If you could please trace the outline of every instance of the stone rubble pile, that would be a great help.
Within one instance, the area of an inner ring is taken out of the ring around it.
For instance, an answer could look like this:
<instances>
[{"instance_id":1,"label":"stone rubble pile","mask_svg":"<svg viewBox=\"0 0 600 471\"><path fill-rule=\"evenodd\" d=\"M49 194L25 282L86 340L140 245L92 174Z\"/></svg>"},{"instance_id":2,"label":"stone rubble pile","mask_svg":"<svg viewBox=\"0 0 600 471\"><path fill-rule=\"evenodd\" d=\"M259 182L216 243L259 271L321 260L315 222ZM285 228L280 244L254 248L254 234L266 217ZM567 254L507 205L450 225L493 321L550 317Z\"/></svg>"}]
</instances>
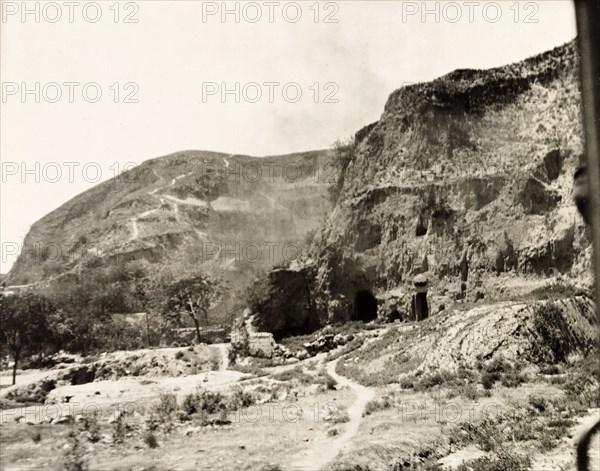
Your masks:
<instances>
[{"instance_id":1,"label":"stone rubble pile","mask_svg":"<svg viewBox=\"0 0 600 471\"><path fill-rule=\"evenodd\" d=\"M303 344L303 349L295 352L293 352L288 348L278 343L274 348L274 357L278 357L283 359L290 363L307 359L321 353L326 353L338 347L345 345L354 339L354 335L352 334L345 335L341 334L322 334L315 340L311 342L307 342Z\"/></svg>"}]
</instances>

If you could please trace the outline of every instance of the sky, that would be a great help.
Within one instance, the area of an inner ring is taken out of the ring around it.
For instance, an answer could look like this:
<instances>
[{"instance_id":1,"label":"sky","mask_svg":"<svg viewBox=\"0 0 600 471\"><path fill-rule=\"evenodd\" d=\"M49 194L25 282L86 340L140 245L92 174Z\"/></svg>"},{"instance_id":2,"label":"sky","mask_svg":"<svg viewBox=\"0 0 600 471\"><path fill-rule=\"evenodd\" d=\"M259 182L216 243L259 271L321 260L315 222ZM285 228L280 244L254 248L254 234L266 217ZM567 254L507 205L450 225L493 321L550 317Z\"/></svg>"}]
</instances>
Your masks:
<instances>
[{"instance_id":1,"label":"sky","mask_svg":"<svg viewBox=\"0 0 600 471\"><path fill-rule=\"evenodd\" d=\"M183 150L195 149L264 156L327 148L380 117L389 94L406 84L431 80L459 68L491 68L520 60L567 42L576 36L572 1L500 2L326 1L225 2L148 0L144 1L0 2L0 78L2 89L0 116L0 228L1 258L0 273L8 272L31 224L80 193L148 159Z\"/></svg>"}]
</instances>

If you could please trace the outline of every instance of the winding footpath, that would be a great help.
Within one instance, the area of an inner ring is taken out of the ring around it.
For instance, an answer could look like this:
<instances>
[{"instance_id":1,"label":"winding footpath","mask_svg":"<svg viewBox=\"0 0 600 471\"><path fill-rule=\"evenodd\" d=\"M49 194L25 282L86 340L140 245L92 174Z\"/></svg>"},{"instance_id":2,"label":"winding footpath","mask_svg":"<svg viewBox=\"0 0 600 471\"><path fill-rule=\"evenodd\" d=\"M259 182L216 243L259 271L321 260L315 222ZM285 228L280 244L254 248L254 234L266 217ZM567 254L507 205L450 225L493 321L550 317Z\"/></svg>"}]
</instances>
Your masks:
<instances>
[{"instance_id":1,"label":"winding footpath","mask_svg":"<svg viewBox=\"0 0 600 471\"><path fill-rule=\"evenodd\" d=\"M327 371L335 380L340 388L346 386L353 391L356 396L355 400L347 411L350 420L344 424L345 429L341 434L333 438L325 438L322 440L315 440L312 449L308 450L303 458L293 464L293 469L304 470L308 469L317 471L325 468L326 465L335 459L338 454L350 443L357 433L359 428L366 405L375 395L375 391L336 373L335 369L337 364L337 360L327 363Z\"/></svg>"}]
</instances>

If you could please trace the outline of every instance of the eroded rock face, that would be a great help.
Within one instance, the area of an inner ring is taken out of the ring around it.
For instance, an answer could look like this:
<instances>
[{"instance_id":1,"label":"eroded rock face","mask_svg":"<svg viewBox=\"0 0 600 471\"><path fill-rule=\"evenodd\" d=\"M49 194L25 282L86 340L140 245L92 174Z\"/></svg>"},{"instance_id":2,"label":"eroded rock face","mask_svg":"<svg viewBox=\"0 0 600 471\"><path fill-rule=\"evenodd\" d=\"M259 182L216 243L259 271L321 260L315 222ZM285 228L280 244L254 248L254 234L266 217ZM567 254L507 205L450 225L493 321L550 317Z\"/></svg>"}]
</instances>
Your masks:
<instances>
[{"instance_id":1,"label":"eroded rock face","mask_svg":"<svg viewBox=\"0 0 600 471\"><path fill-rule=\"evenodd\" d=\"M522 62L486 71L460 70L433 81L401 88L392 94L379 121L359 130L351 150L351 159L341 175L337 201L304 263L310 277L308 294L299 303L306 305L309 297L321 323L346 321L354 317L356 293L367 291L383 300L378 307L378 316L384 320L394 310L385 305L385 293L396 290L406 291L409 302L397 310L404 319L414 292L412 278L423 271L431 274L431 313L442 311L446 303L461 300L476 302L487 298L486 284L490 277L501 276L534 279L559 273L579 280L589 265L589 242L571 197L573 176L582 148L577 50L573 42Z\"/></svg>"},{"instance_id":2,"label":"eroded rock face","mask_svg":"<svg viewBox=\"0 0 600 471\"><path fill-rule=\"evenodd\" d=\"M546 346L549 340L542 336L536 327L535 318L539 310L554 308L560 313L561 325L567 326L561 333L570 352L586 354L593 344L596 332L594 306L592 301L586 297L576 297L557 301L542 301L530 303L506 303L478 308L438 319L440 325L435 327L435 335L425 336L410 347L412 355L423 358L419 370L453 369L464 363L473 365L476 360L489 360L499 355L511 361L528 360L536 362L539 348Z\"/></svg>"},{"instance_id":3,"label":"eroded rock face","mask_svg":"<svg viewBox=\"0 0 600 471\"><path fill-rule=\"evenodd\" d=\"M478 363L501 358L512 363L532 362L556 362L571 354L588 355L596 339L596 319L593 302L585 296L576 296L560 300L528 302L506 302L483 306L467 310L441 313L420 323L391 330L379 344L377 340L369 346L369 353L363 357L359 349L353 356L359 359L354 365L369 377L377 377L379 373L386 374L391 362L394 366L403 365L404 372L399 372L397 377L387 378L391 381L401 381L403 375L413 375L418 372L426 374L444 371L455 371L459 368L476 369Z\"/></svg>"},{"instance_id":4,"label":"eroded rock face","mask_svg":"<svg viewBox=\"0 0 600 471\"><path fill-rule=\"evenodd\" d=\"M526 214L542 214L547 213L555 209L561 199L558 192L534 177L529 177L519 185L516 202L521 204Z\"/></svg>"},{"instance_id":5,"label":"eroded rock face","mask_svg":"<svg viewBox=\"0 0 600 471\"><path fill-rule=\"evenodd\" d=\"M458 71L429 83L405 87L393 93L380 120L360 131L352 160L345 172L339 199L313 249L316 278L315 298L318 308L330 312L329 302L344 297L347 310L352 311L352 301L359 290L369 289L376 297L396 288L410 292L412 276L426 271L430 272L434 291L442 279L462 288L452 297L479 300L486 295L480 281L487 276L512 272L519 276L546 276L557 272L569 274L580 258L586 258L583 224L576 216L571 198L572 175L582 148L581 125L578 119L580 102L577 77L577 55L574 42L519 63L487 71ZM523 116L536 116L535 122L523 121Z\"/></svg>"}]
</instances>

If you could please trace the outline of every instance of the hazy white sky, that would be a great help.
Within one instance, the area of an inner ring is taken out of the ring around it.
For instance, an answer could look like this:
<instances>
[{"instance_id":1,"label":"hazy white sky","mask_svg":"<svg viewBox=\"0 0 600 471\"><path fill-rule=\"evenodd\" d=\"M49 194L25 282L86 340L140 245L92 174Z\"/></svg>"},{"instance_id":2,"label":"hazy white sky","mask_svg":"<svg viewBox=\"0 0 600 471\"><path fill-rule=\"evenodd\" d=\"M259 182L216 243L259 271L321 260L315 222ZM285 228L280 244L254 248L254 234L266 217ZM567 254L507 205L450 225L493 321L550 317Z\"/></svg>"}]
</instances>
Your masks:
<instances>
[{"instance_id":1,"label":"hazy white sky","mask_svg":"<svg viewBox=\"0 0 600 471\"><path fill-rule=\"evenodd\" d=\"M2 95L0 153L2 164L0 215L2 250L1 273L7 272L14 261L13 245L21 243L31 224L77 194L112 176L126 166L180 150L199 149L261 156L324 148L378 119L390 93L407 82L427 81L458 68L487 68L513 62L559 45L576 37L572 1L500 2L305 1L249 2L156 1L26 2L28 12L23 12L23 2L3 1L0 37ZM238 82L239 94L220 95L223 88L234 90ZM232 11L223 18L224 7Z\"/></svg>"}]
</instances>

